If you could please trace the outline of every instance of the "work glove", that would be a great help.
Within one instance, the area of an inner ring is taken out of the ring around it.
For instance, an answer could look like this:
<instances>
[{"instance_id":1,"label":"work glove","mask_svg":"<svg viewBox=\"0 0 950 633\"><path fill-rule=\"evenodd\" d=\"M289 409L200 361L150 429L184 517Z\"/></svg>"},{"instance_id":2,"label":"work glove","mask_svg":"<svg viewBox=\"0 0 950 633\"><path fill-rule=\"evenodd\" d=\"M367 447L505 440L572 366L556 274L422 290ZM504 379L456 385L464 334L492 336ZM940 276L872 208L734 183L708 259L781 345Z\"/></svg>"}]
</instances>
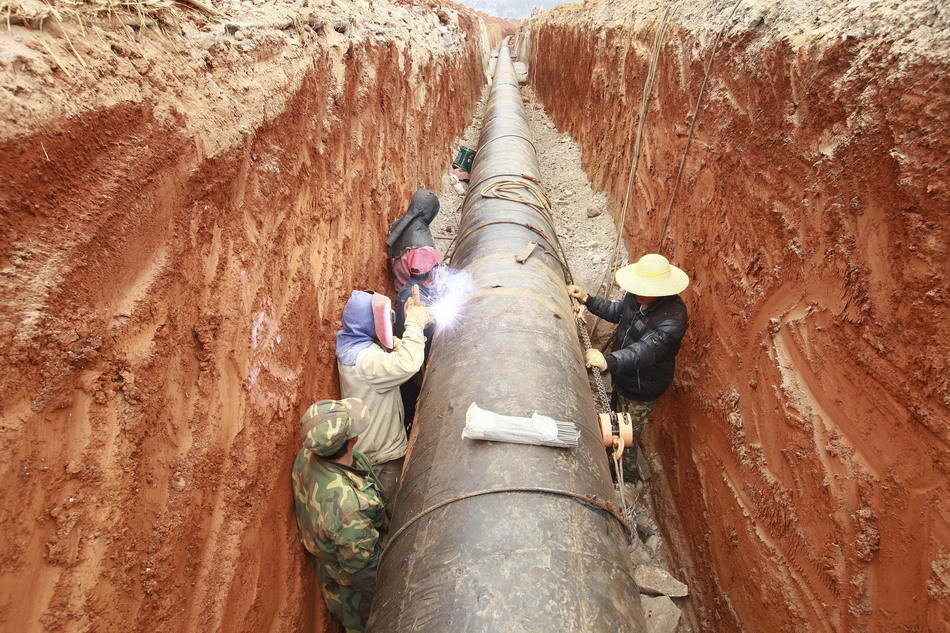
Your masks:
<instances>
[{"instance_id":1,"label":"work glove","mask_svg":"<svg viewBox=\"0 0 950 633\"><path fill-rule=\"evenodd\" d=\"M405 320L407 324L413 323L422 329L432 320L431 312L425 304L421 301L419 291L418 284L412 287L412 294L406 301L404 305L405 311Z\"/></svg>"},{"instance_id":2,"label":"work glove","mask_svg":"<svg viewBox=\"0 0 950 633\"><path fill-rule=\"evenodd\" d=\"M585 303L589 297L588 293L584 291L581 287L574 285L567 285L567 291L570 296L577 299L580 303Z\"/></svg>"},{"instance_id":3,"label":"work glove","mask_svg":"<svg viewBox=\"0 0 950 633\"><path fill-rule=\"evenodd\" d=\"M392 351L394 352L399 350L401 346L401 339L398 337L394 336L392 337L393 343Z\"/></svg>"},{"instance_id":4,"label":"work glove","mask_svg":"<svg viewBox=\"0 0 950 633\"><path fill-rule=\"evenodd\" d=\"M594 348L586 350L586 367L596 367L602 372L607 371L607 363L603 353Z\"/></svg>"}]
</instances>

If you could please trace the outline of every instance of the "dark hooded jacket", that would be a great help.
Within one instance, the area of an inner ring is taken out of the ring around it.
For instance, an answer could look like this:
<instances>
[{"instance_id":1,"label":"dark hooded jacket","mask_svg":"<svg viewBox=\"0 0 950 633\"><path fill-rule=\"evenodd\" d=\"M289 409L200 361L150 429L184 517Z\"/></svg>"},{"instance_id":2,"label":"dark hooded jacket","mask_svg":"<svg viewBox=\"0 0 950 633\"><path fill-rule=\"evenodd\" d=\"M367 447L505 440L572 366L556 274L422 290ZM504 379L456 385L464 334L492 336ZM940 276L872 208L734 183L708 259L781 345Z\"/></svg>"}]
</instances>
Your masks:
<instances>
[{"instance_id":1,"label":"dark hooded jacket","mask_svg":"<svg viewBox=\"0 0 950 633\"><path fill-rule=\"evenodd\" d=\"M420 189L415 192L406 214L391 224L389 235L386 241L388 255L392 258L399 258L406 250L428 246L435 247L429 226L438 214L440 203L435 193L426 189Z\"/></svg>"},{"instance_id":2,"label":"dark hooded jacket","mask_svg":"<svg viewBox=\"0 0 950 633\"><path fill-rule=\"evenodd\" d=\"M675 368L675 359L688 326L687 307L678 295L660 298L643 313L634 295L627 294L622 301L612 301L590 295L585 305L595 315L613 323L619 323L612 352L605 357L615 390L618 394L630 400L641 402L653 401L665 392L672 382Z\"/></svg>"}]
</instances>

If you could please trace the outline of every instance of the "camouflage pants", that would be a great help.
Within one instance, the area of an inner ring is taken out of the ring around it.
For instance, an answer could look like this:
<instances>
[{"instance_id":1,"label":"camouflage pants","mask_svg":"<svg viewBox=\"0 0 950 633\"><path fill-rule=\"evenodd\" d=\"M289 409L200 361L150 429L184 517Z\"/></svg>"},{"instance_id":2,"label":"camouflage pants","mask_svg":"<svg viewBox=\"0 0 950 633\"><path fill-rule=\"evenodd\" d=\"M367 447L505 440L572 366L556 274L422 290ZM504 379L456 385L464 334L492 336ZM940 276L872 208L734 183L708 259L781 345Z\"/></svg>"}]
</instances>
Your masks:
<instances>
[{"instance_id":1,"label":"camouflage pants","mask_svg":"<svg viewBox=\"0 0 950 633\"><path fill-rule=\"evenodd\" d=\"M627 399L615 393L613 405L615 411L630 414L634 428L634 442L632 447L625 448L621 458L625 476L631 478L637 476L639 472L637 461L637 449L642 431L648 421L650 412L656 401L640 402Z\"/></svg>"},{"instance_id":2,"label":"camouflage pants","mask_svg":"<svg viewBox=\"0 0 950 633\"><path fill-rule=\"evenodd\" d=\"M343 626L346 633L364 633L373 596L367 595L348 586L342 586L326 574L318 565L318 571L323 597L329 611Z\"/></svg>"}]
</instances>

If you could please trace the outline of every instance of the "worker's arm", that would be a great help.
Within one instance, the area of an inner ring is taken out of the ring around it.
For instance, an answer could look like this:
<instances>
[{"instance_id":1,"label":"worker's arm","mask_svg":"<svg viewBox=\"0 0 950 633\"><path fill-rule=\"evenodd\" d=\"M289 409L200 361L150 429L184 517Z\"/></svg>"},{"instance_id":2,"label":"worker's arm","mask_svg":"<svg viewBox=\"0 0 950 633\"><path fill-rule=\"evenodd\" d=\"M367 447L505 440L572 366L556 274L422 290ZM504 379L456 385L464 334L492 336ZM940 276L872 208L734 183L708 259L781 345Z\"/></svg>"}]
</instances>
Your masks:
<instances>
[{"instance_id":1,"label":"worker's arm","mask_svg":"<svg viewBox=\"0 0 950 633\"><path fill-rule=\"evenodd\" d=\"M680 319L667 319L660 323L655 330L649 332L639 340L623 348L606 355L607 370L614 374L618 373L622 374L652 366L656 363L658 358L665 356L666 349L682 340L687 326L686 322Z\"/></svg>"},{"instance_id":2,"label":"worker's arm","mask_svg":"<svg viewBox=\"0 0 950 633\"><path fill-rule=\"evenodd\" d=\"M590 294L584 304L591 313L609 322L615 323L619 323L622 312L623 301L615 301L591 295Z\"/></svg>"},{"instance_id":3,"label":"worker's arm","mask_svg":"<svg viewBox=\"0 0 950 633\"><path fill-rule=\"evenodd\" d=\"M379 393L388 391L402 384L419 371L424 359L425 337L423 333L424 320L421 324L419 318L411 312L407 313L405 329L398 348L388 353L377 346L372 346L359 354L355 368L357 376L370 385Z\"/></svg>"},{"instance_id":4,"label":"worker's arm","mask_svg":"<svg viewBox=\"0 0 950 633\"><path fill-rule=\"evenodd\" d=\"M567 291L569 295L585 306L592 313L599 317L611 322L619 323L622 312L622 302L618 301L612 301L588 294L582 287L572 284L567 286Z\"/></svg>"},{"instance_id":5,"label":"worker's arm","mask_svg":"<svg viewBox=\"0 0 950 633\"><path fill-rule=\"evenodd\" d=\"M379 545L379 534L372 520L358 511L346 513L341 520L341 525L333 535L337 560L341 570L345 573L350 585L361 591L371 592L375 587L376 572L381 552Z\"/></svg>"}]
</instances>

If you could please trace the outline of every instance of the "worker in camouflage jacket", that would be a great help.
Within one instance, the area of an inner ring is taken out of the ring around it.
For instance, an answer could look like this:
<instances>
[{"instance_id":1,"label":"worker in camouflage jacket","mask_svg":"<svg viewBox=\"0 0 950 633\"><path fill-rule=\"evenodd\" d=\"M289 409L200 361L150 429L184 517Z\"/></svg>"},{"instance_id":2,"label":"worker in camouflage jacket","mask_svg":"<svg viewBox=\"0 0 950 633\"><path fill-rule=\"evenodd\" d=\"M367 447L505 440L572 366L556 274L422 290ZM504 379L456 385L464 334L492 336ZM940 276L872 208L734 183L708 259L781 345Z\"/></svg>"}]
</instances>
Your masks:
<instances>
[{"instance_id":1,"label":"worker in camouflage jacket","mask_svg":"<svg viewBox=\"0 0 950 633\"><path fill-rule=\"evenodd\" d=\"M615 276L618 285L628 293L620 302L590 295L578 286L568 285L568 294L583 303L592 314L618 325L612 352L606 356L597 349L586 350L587 367L596 367L611 375L614 398L614 409L631 415L635 430L635 448L655 402L673 382L675 359L688 326L687 307L678 295L690 284L688 275L659 254L646 254L638 262L618 269ZM631 474L637 474L636 450L623 451L624 469Z\"/></svg>"},{"instance_id":2,"label":"worker in camouflage jacket","mask_svg":"<svg viewBox=\"0 0 950 633\"><path fill-rule=\"evenodd\" d=\"M366 457L353 449L357 436L367 428L370 418L368 411L358 398L344 400L324 400L312 405L301 419L302 446L294 463L292 477L299 534L303 545L315 558L317 574L328 609L344 626L346 633L363 633L375 590L375 577L388 526L380 485Z\"/></svg>"}]
</instances>

